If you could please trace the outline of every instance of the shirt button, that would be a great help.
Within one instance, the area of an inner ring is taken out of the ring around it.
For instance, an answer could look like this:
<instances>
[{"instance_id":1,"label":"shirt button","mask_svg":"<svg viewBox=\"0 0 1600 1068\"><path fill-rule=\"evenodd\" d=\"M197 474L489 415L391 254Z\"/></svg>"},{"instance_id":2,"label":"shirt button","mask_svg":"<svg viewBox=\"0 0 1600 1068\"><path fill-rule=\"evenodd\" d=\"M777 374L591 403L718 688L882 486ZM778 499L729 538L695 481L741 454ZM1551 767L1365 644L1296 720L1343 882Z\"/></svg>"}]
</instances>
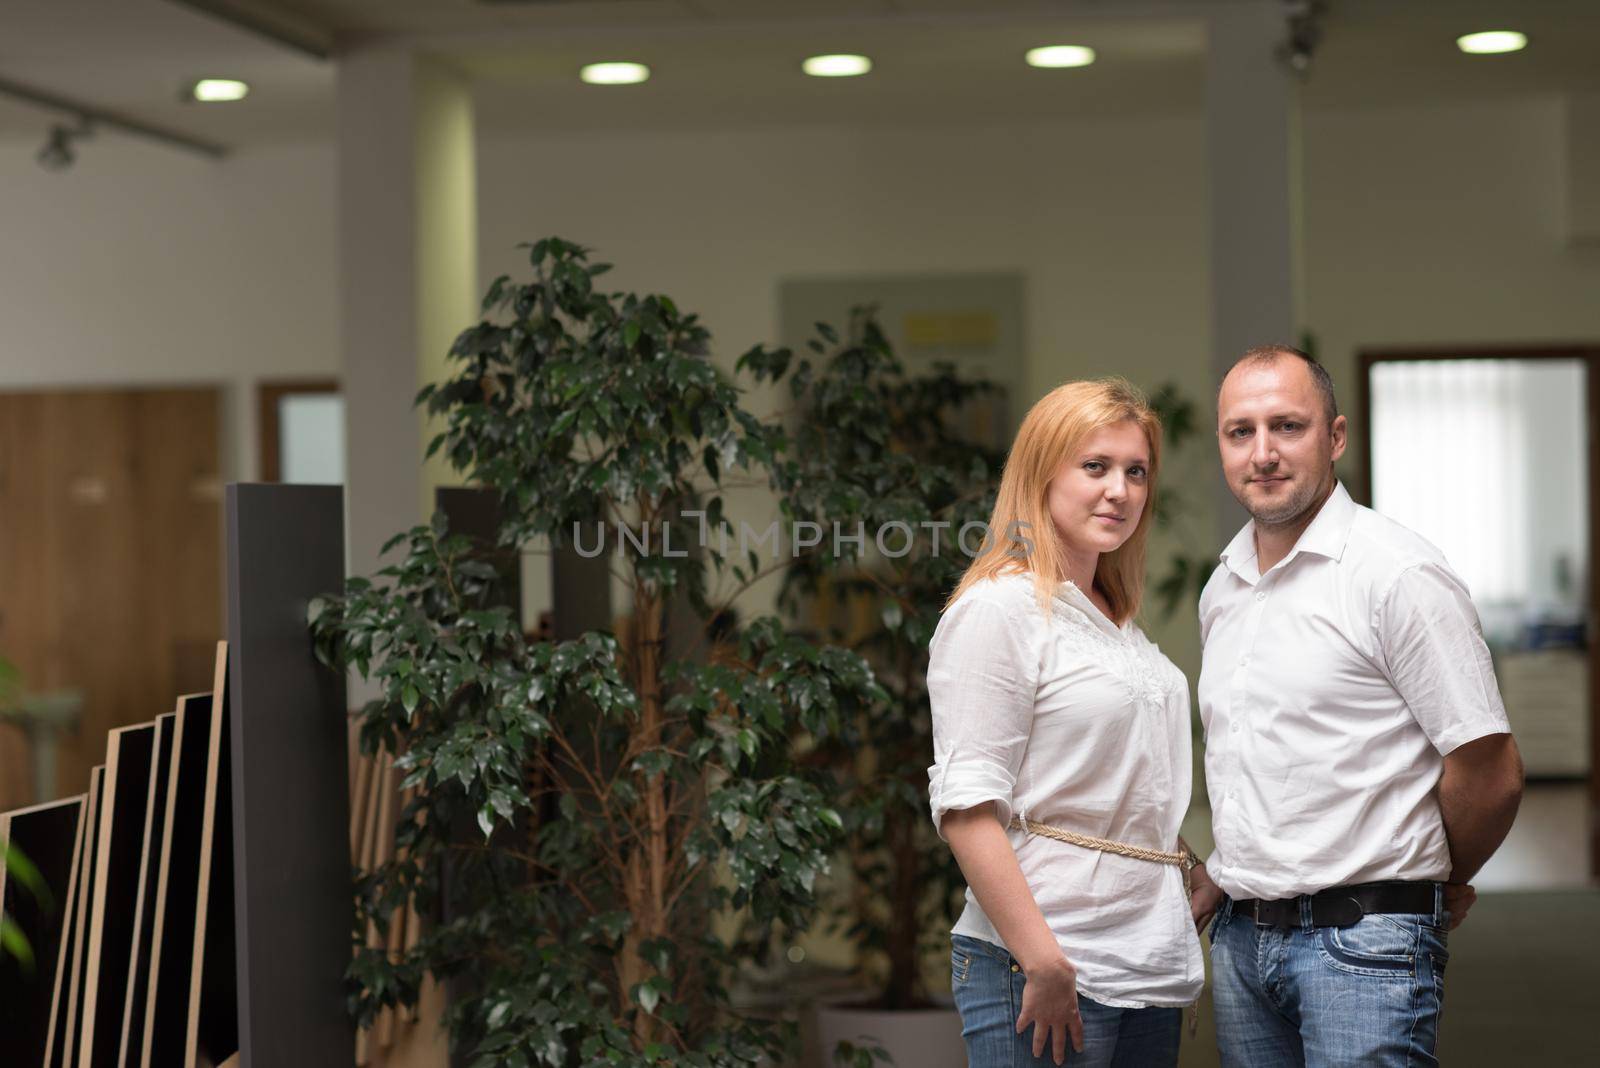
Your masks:
<instances>
[{"instance_id":1,"label":"shirt button","mask_svg":"<svg viewBox=\"0 0 1600 1068\"><path fill-rule=\"evenodd\" d=\"M1247 654L1246 656L1240 656L1239 662L1240 666L1248 666L1250 658Z\"/></svg>"},{"instance_id":2,"label":"shirt button","mask_svg":"<svg viewBox=\"0 0 1600 1068\"><path fill-rule=\"evenodd\" d=\"M1014 963L1011 966L1010 970L1014 973L1020 971L1020 966Z\"/></svg>"},{"instance_id":3,"label":"shirt button","mask_svg":"<svg viewBox=\"0 0 1600 1068\"><path fill-rule=\"evenodd\" d=\"M1238 721L1234 721L1230 727L1231 731L1236 733L1241 730L1241 725Z\"/></svg>"},{"instance_id":4,"label":"shirt button","mask_svg":"<svg viewBox=\"0 0 1600 1068\"><path fill-rule=\"evenodd\" d=\"M1259 603L1265 600L1267 596L1265 592L1259 592L1254 596Z\"/></svg>"}]
</instances>

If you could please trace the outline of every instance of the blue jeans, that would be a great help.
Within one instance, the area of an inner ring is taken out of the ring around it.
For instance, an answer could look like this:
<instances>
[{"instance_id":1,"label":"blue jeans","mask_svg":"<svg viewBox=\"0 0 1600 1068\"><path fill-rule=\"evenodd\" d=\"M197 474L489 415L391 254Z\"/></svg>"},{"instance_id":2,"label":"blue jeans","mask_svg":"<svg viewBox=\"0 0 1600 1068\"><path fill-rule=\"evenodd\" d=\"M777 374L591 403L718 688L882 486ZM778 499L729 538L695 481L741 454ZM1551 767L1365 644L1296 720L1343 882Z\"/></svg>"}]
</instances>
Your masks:
<instances>
[{"instance_id":1,"label":"blue jeans","mask_svg":"<svg viewBox=\"0 0 1600 1068\"><path fill-rule=\"evenodd\" d=\"M952 935L952 992L962 1020L969 1068L1043 1068L1055 1065L1051 1046L1047 1041L1042 1057L1033 1057L1034 1026L1019 1034L1014 1030L1021 1008L1026 979L1016 961L1001 946L963 935ZM1099 1004L1080 994L1078 1000L1084 1040L1084 1052L1075 1053L1068 1042L1066 1064L1077 1068L1168 1068L1177 1064L1183 1010L1176 1008L1122 1009Z\"/></svg>"},{"instance_id":2,"label":"blue jeans","mask_svg":"<svg viewBox=\"0 0 1600 1068\"><path fill-rule=\"evenodd\" d=\"M1216 1029L1223 1068L1383 1068L1438 1064L1435 1052L1443 995L1443 975L1448 956L1442 896L1436 888L1433 914L1373 914L1345 927L1311 926L1307 915L1295 929L1259 927L1250 916L1234 914L1231 901L1225 898L1210 931Z\"/></svg>"}]
</instances>

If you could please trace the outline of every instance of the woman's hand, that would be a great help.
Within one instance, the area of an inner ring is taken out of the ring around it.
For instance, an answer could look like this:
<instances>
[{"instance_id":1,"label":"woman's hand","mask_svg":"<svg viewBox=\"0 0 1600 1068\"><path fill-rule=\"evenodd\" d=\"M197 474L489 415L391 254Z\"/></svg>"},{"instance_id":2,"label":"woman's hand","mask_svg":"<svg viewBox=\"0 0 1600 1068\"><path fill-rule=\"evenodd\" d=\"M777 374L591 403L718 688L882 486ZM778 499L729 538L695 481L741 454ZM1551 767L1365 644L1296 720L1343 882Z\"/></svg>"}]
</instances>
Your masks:
<instances>
[{"instance_id":1,"label":"woman's hand","mask_svg":"<svg viewBox=\"0 0 1600 1068\"><path fill-rule=\"evenodd\" d=\"M1021 1035L1031 1024L1034 1028L1032 1051L1035 1058L1042 1056L1047 1042L1051 1043L1053 1060L1058 1066L1065 1063L1067 1042L1070 1037L1074 1052L1083 1052L1083 1035L1076 988L1076 970L1065 956L1061 955L1036 968L1024 968L1025 980L1021 1009L1016 1024L1016 1032Z\"/></svg>"},{"instance_id":2,"label":"woman's hand","mask_svg":"<svg viewBox=\"0 0 1600 1068\"><path fill-rule=\"evenodd\" d=\"M1203 863L1195 865L1190 871L1191 891L1190 902L1192 915L1198 933L1203 931L1220 906L1223 894L1222 890L1209 878Z\"/></svg>"}]
</instances>

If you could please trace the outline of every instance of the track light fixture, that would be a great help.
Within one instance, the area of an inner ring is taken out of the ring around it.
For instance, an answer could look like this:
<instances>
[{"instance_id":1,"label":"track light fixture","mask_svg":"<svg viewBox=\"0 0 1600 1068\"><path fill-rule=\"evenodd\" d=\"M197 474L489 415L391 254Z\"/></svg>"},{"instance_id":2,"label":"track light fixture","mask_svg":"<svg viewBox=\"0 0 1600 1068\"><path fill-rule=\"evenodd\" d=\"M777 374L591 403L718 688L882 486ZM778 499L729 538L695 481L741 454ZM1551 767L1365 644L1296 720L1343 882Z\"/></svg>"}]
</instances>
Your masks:
<instances>
[{"instance_id":1,"label":"track light fixture","mask_svg":"<svg viewBox=\"0 0 1600 1068\"><path fill-rule=\"evenodd\" d=\"M1277 49L1277 56L1293 74L1302 78L1308 76L1315 51L1320 43L1323 32L1322 23L1327 7L1325 0L1282 0L1286 31L1284 40Z\"/></svg>"},{"instance_id":2,"label":"track light fixture","mask_svg":"<svg viewBox=\"0 0 1600 1068\"><path fill-rule=\"evenodd\" d=\"M57 123L51 127L45 143L36 155L36 159L40 166L49 171L62 171L71 167L77 157L73 142L93 137L93 125L86 117L80 116L75 127Z\"/></svg>"}]
</instances>

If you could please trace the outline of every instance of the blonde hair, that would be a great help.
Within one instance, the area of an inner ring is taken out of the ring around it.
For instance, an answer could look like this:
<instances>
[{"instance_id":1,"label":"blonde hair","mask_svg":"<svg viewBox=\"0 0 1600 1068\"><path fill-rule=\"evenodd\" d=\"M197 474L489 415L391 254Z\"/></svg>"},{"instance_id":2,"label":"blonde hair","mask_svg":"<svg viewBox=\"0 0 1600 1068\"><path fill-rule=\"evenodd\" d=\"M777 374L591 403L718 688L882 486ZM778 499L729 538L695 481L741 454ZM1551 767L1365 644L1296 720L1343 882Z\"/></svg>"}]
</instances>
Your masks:
<instances>
[{"instance_id":1,"label":"blonde hair","mask_svg":"<svg viewBox=\"0 0 1600 1068\"><path fill-rule=\"evenodd\" d=\"M1144 432L1149 445L1148 494L1134 531L1117 550L1099 555L1093 583L1109 604L1111 619L1120 626L1137 614L1143 595L1147 541L1154 514L1162 437L1161 422L1140 391L1122 377L1069 382L1053 389L1033 405L1024 419L1006 461L984 545L945 604L947 609L976 581L1031 570L1041 609L1047 611L1052 594L1065 577L1062 554L1048 506L1048 486L1063 464L1095 431L1125 421L1134 421Z\"/></svg>"}]
</instances>

